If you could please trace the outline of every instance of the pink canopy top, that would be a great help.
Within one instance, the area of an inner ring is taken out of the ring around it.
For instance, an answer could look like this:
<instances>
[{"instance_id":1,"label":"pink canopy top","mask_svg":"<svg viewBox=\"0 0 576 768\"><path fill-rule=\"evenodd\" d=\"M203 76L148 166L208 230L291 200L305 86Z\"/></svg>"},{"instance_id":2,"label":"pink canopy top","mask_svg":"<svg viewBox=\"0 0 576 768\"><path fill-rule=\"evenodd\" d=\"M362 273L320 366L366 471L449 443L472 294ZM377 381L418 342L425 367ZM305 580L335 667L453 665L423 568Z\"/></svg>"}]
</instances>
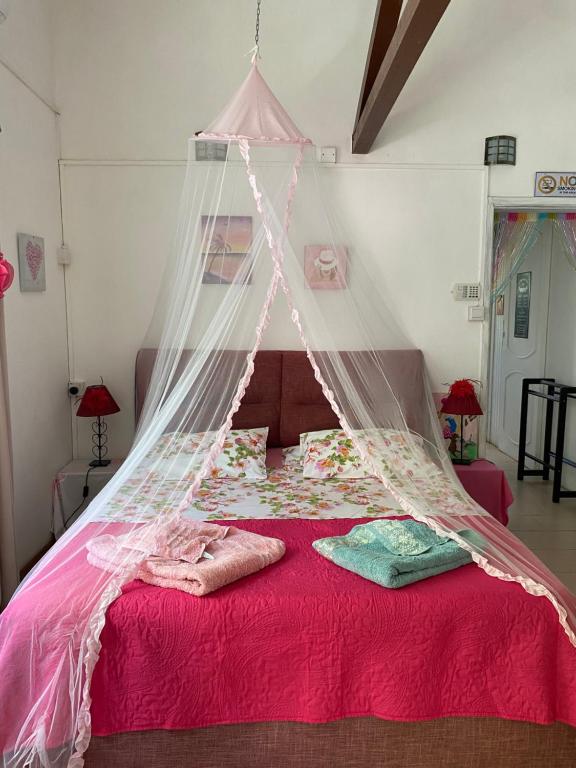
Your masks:
<instances>
[{"instance_id":1,"label":"pink canopy top","mask_svg":"<svg viewBox=\"0 0 576 768\"><path fill-rule=\"evenodd\" d=\"M245 139L261 143L311 144L310 139L304 137L266 83L254 60L248 75L230 102L206 130L197 135L201 139L217 139L222 140Z\"/></svg>"}]
</instances>

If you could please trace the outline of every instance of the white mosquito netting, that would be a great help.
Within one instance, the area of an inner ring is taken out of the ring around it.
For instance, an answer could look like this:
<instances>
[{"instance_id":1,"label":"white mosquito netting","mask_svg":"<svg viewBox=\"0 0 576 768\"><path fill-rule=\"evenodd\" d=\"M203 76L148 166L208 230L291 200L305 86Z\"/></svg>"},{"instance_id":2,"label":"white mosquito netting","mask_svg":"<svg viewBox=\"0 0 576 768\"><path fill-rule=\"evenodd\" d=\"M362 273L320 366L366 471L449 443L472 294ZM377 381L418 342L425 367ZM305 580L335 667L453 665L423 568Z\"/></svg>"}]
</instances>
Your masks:
<instances>
[{"instance_id":1,"label":"white mosquito netting","mask_svg":"<svg viewBox=\"0 0 576 768\"><path fill-rule=\"evenodd\" d=\"M0 619L0 741L4 766L80 766L90 738L90 680L98 657L106 610L136 573L140 562L171 536L171 522L189 511L192 500L213 466L247 386L270 319L292 323L326 397L364 463L398 501L399 508L470 551L476 563L493 577L520 583L529 593L552 602L567 636L576 645L576 599L525 546L465 494L447 456L428 382L415 380L413 393L397 387L387 368L385 350L410 347L386 310L360 250L339 231L329 170L316 166L312 144L304 138L273 96L254 63L236 98L208 130L191 141L175 245L145 345L158 350L144 409L132 450L118 473L24 581ZM308 288L304 254L309 245L320 246L315 259L325 272L334 269L334 256L346 252L350 266L341 291L315 291ZM131 547L120 550L114 570L102 570L87 563L86 541L104 535L129 535ZM195 141L225 143L226 159L195 162L195 145ZM192 452L182 453L181 433L200 434ZM403 436L401 451L389 451L390 429ZM458 533L465 527L481 535L472 542Z\"/></svg>"}]
</instances>

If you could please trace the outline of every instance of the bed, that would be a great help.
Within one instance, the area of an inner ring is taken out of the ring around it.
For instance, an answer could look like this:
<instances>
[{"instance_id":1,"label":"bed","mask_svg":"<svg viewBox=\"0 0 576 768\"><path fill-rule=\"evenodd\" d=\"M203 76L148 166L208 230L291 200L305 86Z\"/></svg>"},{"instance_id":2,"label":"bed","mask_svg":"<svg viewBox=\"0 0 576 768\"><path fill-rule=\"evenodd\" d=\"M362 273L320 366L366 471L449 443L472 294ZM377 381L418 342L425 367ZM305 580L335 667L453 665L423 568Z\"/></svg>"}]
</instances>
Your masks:
<instances>
[{"instance_id":1,"label":"bed","mask_svg":"<svg viewBox=\"0 0 576 768\"><path fill-rule=\"evenodd\" d=\"M314 539L345 533L356 523L403 514L391 497L375 498L376 488L349 490L321 485L311 490L290 467L291 450L301 432L337 426L304 353L269 351L258 353L254 375L234 422L237 429L268 425L269 491L260 490L251 501L248 487L207 481L204 497L190 513L284 540L287 554L275 564L200 599L133 580L108 610L91 687L92 739L85 756L87 767L230 766L382 766L386 768L524 768L572 766L576 750L576 656L549 601L529 596L520 586L493 579L472 564L399 590L386 590L321 558L310 545ZM399 350L385 353L411 427L418 429L418 400L423 394L423 364L420 352ZM14 620L14 651L36 623L58 611L58 582L46 580L34 590L34 603L22 603ZM142 350L136 363L136 413L140 411L154 362L155 350ZM109 504L107 524L118 529L146 514L147 492L134 509ZM57 578L91 581L90 567L80 547ZM256 503L261 495L263 514L242 515L240 507ZM87 540L99 532L97 520L80 532ZM17 676L1 682L9 690L27 683ZM74 617L74 605L66 605L66 615ZM212 510L204 506L217 496Z\"/></svg>"},{"instance_id":2,"label":"bed","mask_svg":"<svg viewBox=\"0 0 576 768\"><path fill-rule=\"evenodd\" d=\"M102 637L102 650L92 683L92 740L86 756L87 767L231 766L379 766L399 768L524 768L572 766L576 749L575 657L550 605L527 595L519 586L490 578L473 564L398 591L384 590L317 557L309 544L314 538L346 532L351 525L381 514L401 515L392 499L373 505L354 497L342 518L311 507L305 515L272 514L268 499L262 519L244 519L229 497L213 509L213 520L223 519L228 504L237 527L282 538L288 547L284 560L195 604L193 615L189 596L133 581L110 609ZM297 443L300 432L338 426L303 352L260 351L254 375L233 427L269 426L270 474L290 483L278 451ZM421 352L401 350L387 352L396 390L404 393L403 409L417 430L418 398L422 396L423 366ZM136 365L136 415L140 413L154 362L155 350L140 350Z\"/></svg>"}]
</instances>

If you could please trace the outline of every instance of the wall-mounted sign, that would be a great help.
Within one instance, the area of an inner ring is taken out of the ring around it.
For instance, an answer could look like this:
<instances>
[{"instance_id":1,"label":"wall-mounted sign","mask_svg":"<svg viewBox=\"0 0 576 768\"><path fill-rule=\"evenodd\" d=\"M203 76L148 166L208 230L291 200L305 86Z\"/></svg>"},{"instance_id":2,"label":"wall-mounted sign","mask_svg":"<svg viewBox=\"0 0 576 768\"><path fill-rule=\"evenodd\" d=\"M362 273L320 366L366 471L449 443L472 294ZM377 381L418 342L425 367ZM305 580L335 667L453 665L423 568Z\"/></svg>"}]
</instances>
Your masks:
<instances>
[{"instance_id":1,"label":"wall-mounted sign","mask_svg":"<svg viewBox=\"0 0 576 768\"><path fill-rule=\"evenodd\" d=\"M519 338L528 339L529 335L530 304L531 296L531 272L517 273L516 286L515 318L514 329L514 337Z\"/></svg>"},{"instance_id":2,"label":"wall-mounted sign","mask_svg":"<svg viewBox=\"0 0 576 768\"><path fill-rule=\"evenodd\" d=\"M576 172L537 172L535 178L535 183L534 196L553 197L576 196Z\"/></svg>"}]
</instances>

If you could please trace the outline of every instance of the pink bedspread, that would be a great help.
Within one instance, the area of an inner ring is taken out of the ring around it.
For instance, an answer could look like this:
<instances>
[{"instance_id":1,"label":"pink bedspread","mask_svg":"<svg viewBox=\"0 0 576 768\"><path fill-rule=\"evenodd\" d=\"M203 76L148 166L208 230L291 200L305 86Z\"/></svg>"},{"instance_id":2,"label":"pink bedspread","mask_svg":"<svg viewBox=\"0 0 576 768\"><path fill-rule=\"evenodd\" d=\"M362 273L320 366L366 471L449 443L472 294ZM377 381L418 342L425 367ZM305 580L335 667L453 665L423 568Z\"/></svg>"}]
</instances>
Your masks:
<instances>
[{"instance_id":1,"label":"pink bedspread","mask_svg":"<svg viewBox=\"0 0 576 768\"><path fill-rule=\"evenodd\" d=\"M343 534L361 520L243 520L233 524L250 531L284 539L288 549L282 561L202 599L134 581L110 608L102 637L102 651L92 682L92 720L94 736L143 729L190 728L226 723L280 720L322 722L344 717L373 715L392 720L413 720L452 716L491 716L544 723L560 720L576 727L576 653L560 626L552 605L545 599L528 596L519 585L497 581L472 564L399 590L386 590L334 565L313 551L310 542L319 537Z\"/></svg>"}]
</instances>

